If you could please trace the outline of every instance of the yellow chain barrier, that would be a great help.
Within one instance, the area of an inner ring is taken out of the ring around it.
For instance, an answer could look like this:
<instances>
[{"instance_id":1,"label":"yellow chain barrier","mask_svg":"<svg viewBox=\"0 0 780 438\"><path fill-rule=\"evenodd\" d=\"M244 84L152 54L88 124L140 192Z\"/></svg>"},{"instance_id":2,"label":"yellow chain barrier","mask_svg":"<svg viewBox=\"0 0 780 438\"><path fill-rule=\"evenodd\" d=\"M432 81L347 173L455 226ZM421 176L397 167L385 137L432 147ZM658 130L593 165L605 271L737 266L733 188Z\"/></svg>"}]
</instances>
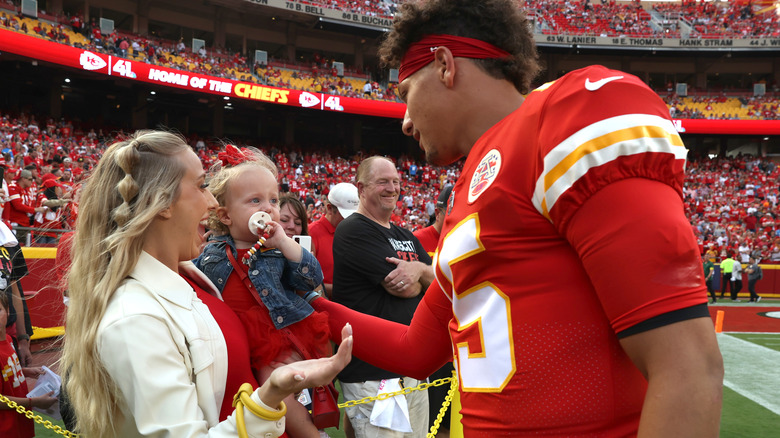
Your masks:
<instances>
[{"instance_id":1,"label":"yellow chain barrier","mask_svg":"<svg viewBox=\"0 0 780 438\"><path fill-rule=\"evenodd\" d=\"M398 395L406 395L416 391L426 390L430 387L435 386L441 386L451 382L450 389L429 433L427 434L427 438L433 438L435 437L443 417L452 400L453 393L457 388L457 381L451 376L446 378L438 379L430 383L426 382L422 383L416 387L410 387L404 388L398 391L380 394L378 396L366 397L360 399L347 401L338 405L339 408L353 407L361 404L365 404L374 401L389 399ZM453 370L453 377L455 373Z\"/></svg>"},{"instance_id":2,"label":"yellow chain barrier","mask_svg":"<svg viewBox=\"0 0 780 438\"><path fill-rule=\"evenodd\" d=\"M10 408L15 410L20 414L53 431L58 434L71 438L77 438L80 436L54 424L50 420L45 420L39 415L35 414L32 410L28 410L16 403L12 401L0 393L0 402L2 402L9 406Z\"/></svg>"},{"instance_id":3,"label":"yellow chain barrier","mask_svg":"<svg viewBox=\"0 0 780 438\"><path fill-rule=\"evenodd\" d=\"M443 417L451 402L453 394L457 387L457 381L452 377L438 379L430 383L426 382L422 383L416 387L408 387L401 390L389 393L385 393L372 397L366 397L356 400L351 400L338 405L339 408L353 407L362 404L369 403L373 401L389 399L398 395L406 395L416 391L426 390L430 387L435 386L441 386L451 382L450 389L435 421L430 431L427 435L427 438L433 438L435 437ZM2 402L26 417L59 434L69 438L78 438L79 435L69 431L44 419L30 410L28 410L0 394L0 402Z\"/></svg>"},{"instance_id":4,"label":"yellow chain barrier","mask_svg":"<svg viewBox=\"0 0 780 438\"><path fill-rule=\"evenodd\" d=\"M452 401L453 395L456 390L457 392L457 379L455 379L455 370L452 371L453 377L448 378L451 382L450 390L448 392L446 396L442 406L426 438L435 438L436 436L442 420L448 409Z\"/></svg>"},{"instance_id":5,"label":"yellow chain barrier","mask_svg":"<svg viewBox=\"0 0 780 438\"><path fill-rule=\"evenodd\" d=\"M370 397L372 396L366 397L360 399L347 401L338 405L339 408L353 407L362 404L369 403L373 401L389 399L398 395L406 395L416 391L426 390L428 388L432 386L441 386L450 382L454 379L451 376L446 378L438 379L430 383L426 382L422 383L416 387L410 387L404 388L398 391L380 394L381 395Z\"/></svg>"}]
</instances>

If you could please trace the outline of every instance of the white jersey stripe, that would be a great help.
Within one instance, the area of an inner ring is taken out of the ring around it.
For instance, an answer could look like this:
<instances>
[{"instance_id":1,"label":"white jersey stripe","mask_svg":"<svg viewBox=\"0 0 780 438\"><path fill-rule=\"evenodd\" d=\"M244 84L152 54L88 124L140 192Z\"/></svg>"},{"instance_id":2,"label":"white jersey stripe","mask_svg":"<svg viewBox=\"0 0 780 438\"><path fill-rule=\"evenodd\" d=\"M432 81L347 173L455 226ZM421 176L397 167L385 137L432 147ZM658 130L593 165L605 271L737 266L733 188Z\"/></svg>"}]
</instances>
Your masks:
<instances>
[{"instance_id":1,"label":"white jersey stripe","mask_svg":"<svg viewBox=\"0 0 780 438\"><path fill-rule=\"evenodd\" d=\"M534 205L539 212L549 218L549 212L560 197L564 193L592 168L602 165L623 156L628 156L648 152L663 152L673 154L676 159L685 159L687 152L671 122L661 117L641 114L630 114L603 120L582 129L559 144L545 156L543 172L537 180L533 198ZM620 132L627 133L616 138L609 135Z\"/></svg>"},{"instance_id":2,"label":"white jersey stripe","mask_svg":"<svg viewBox=\"0 0 780 438\"><path fill-rule=\"evenodd\" d=\"M580 145L614 131L617 129L623 129L642 126L657 126L664 129L671 134L678 134L671 120L659 116L644 114L627 114L601 120L581 129L563 141L550 151L545 157L545 169L549 169L554 167Z\"/></svg>"}]
</instances>

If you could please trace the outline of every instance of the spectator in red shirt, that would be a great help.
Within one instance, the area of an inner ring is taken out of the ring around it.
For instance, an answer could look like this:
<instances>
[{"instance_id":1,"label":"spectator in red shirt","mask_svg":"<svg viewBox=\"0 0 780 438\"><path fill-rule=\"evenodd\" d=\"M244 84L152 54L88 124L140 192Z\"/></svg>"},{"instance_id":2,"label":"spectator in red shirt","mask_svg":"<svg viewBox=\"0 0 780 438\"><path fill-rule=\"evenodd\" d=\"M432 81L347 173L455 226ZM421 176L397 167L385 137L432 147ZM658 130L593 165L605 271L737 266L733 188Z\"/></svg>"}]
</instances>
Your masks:
<instances>
[{"instance_id":1,"label":"spectator in red shirt","mask_svg":"<svg viewBox=\"0 0 780 438\"><path fill-rule=\"evenodd\" d=\"M10 224L14 229L17 239L21 245L25 245L27 236L30 231L17 229L17 227L29 227L31 223L31 217L37 212L43 212L44 208L40 207L36 209L34 198L30 194L29 190L33 183L32 179L34 175L28 170L25 169L20 171L19 177L16 181L11 183L8 188L9 192L9 199L3 211L3 219Z\"/></svg>"},{"instance_id":2,"label":"spectator in red shirt","mask_svg":"<svg viewBox=\"0 0 780 438\"><path fill-rule=\"evenodd\" d=\"M325 214L318 220L312 223L309 228L309 234L312 238L313 248L313 254L319 262L323 272L325 291L329 299L332 295L333 279L333 269L334 263L332 249L336 227L347 217L356 211L359 204L358 190L352 183L338 183L330 190L325 203Z\"/></svg>"}]
</instances>

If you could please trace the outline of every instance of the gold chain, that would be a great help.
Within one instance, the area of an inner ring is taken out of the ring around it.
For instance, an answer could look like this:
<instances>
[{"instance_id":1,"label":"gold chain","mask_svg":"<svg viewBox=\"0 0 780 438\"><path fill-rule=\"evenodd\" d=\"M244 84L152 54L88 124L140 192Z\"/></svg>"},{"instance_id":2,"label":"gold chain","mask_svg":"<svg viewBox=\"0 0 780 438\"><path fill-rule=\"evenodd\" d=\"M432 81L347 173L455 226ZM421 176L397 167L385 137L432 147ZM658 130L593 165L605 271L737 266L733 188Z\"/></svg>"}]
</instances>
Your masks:
<instances>
[{"instance_id":1,"label":"gold chain","mask_svg":"<svg viewBox=\"0 0 780 438\"><path fill-rule=\"evenodd\" d=\"M369 403L373 401L389 399L398 395L406 395L416 391L426 390L430 387L435 386L441 386L451 382L451 388L447 395L433 426L427 436L427 438L434 438L444 415L451 402L453 394L457 387L457 381L452 377L448 377L429 382L424 382L415 387L407 387L395 392L385 393L372 397L366 397L356 400L347 401L338 405L339 408L353 407L360 404ZM4 395L0 394L0 402L7 404L10 408L42 425L42 426L68 438L78 438L79 435L69 431L44 419L40 416L5 397Z\"/></svg>"},{"instance_id":2,"label":"gold chain","mask_svg":"<svg viewBox=\"0 0 780 438\"><path fill-rule=\"evenodd\" d=\"M80 436L54 424L50 420L45 420L39 415L35 414L32 410L28 410L1 394L0 395L0 402L3 402L11 408L15 410L20 414L40 424L46 428L51 430L58 434L71 438L77 438Z\"/></svg>"},{"instance_id":3,"label":"gold chain","mask_svg":"<svg viewBox=\"0 0 780 438\"><path fill-rule=\"evenodd\" d=\"M450 405L455 391L457 391L457 379L455 379L455 372L453 369L452 373L453 377L448 378L451 382L450 390L448 392L436 418L431 428L426 437L427 438L435 438L436 436L442 420L446 412ZM441 380L447 380L446 378Z\"/></svg>"},{"instance_id":4,"label":"gold chain","mask_svg":"<svg viewBox=\"0 0 780 438\"><path fill-rule=\"evenodd\" d=\"M443 417L451 403L454 392L457 390L457 381L454 377L456 371L453 371L453 377L438 379L430 383L424 382L416 387L409 387L393 392L380 394L372 397L365 397L360 399L347 401L338 405L341 408L352 407L361 404L369 403L373 401L389 399L398 395L406 395L412 392L425 390L433 386L441 386L451 382L450 389L447 394L444 402L430 430L425 438L435 438Z\"/></svg>"},{"instance_id":5,"label":"gold chain","mask_svg":"<svg viewBox=\"0 0 780 438\"><path fill-rule=\"evenodd\" d=\"M398 391L380 394L372 397L370 396L359 399L347 401L338 405L339 408L353 407L357 405L369 403L373 401L389 399L398 395L406 395L416 391L426 390L428 388L432 386L441 386L448 383L454 379L451 376L446 378L438 379L430 383L424 382L416 387L407 387Z\"/></svg>"}]
</instances>

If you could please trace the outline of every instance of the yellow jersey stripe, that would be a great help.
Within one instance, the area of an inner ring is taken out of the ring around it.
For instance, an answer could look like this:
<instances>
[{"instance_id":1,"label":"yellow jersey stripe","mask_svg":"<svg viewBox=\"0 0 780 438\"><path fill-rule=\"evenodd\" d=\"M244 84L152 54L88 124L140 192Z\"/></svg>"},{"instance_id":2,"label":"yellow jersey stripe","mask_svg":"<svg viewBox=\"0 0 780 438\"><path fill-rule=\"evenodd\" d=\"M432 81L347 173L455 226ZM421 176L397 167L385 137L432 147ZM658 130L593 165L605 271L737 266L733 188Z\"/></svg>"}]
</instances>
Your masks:
<instances>
[{"instance_id":1,"label":"yellow jersey stripe","mask_svg":"<svg viewBox=\"0 0 780 438\"><path fill-rule=\"evenodd\" d=\"M639 126L616 131L609 133L585 143L578 147L562 160L552 169L546 173L544 186L546 191L582 158L589 154L596 153L605 148L623 142L627 142L633 140L638 140L645 137L650 138L667 139L671 145L683 147L682 141L678 135L673 135L656 126Z\"/></svg>"},{"instance_id":2,"label":"yellow jersey stripe","mask_svg":"<svg viewBox=\"0 0 780 438\"><path fill-rule=\"evenodd\" d=\"M630 114L615 117L597 122L582 129L553 148L544 158L544 168L537 181L533 201L534 205L541 214L550 219L549 212L560 197L591 169L600 166L623 156L628 156L648 152L670 153L677 159L685 159L687 152L671 121L661 117L643 114ZM615 130L616 125L622 129Z\"/></svg>"}]
</instances>

